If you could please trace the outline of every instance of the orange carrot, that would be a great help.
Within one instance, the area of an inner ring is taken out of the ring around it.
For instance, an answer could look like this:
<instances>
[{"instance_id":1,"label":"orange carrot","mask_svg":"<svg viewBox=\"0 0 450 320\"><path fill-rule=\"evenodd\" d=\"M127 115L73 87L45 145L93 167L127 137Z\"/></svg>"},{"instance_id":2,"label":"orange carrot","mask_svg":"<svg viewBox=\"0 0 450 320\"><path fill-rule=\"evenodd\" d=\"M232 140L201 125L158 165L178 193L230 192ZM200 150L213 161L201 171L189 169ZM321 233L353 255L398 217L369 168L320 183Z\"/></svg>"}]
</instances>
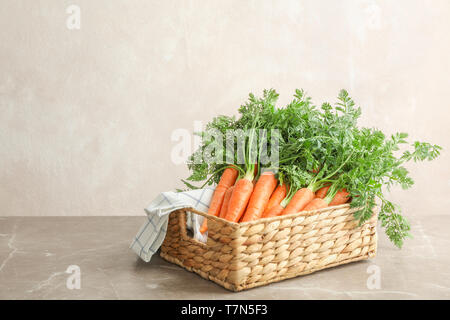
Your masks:
<instances>
[{"instance_id":1,"label":"orange carrot","mask_svg":"<svg viewBox=\"0 0 450 320\"><path fill-rule=\"evenodd\" d=\"M315 197L318 198L324 199L325 198L328 191L330 187L331 186L326 186L321 188L316 192Z\"/></svg>"},{"instance_id":2,"label":"orange carrot","mask_svg":"<svg viewBox=\"0 0 450 320\"><path fill-rule=\"evenodd\" d=\"M266 206L269 201L270 197L277 185L277 180L274 173L270 172L263 172L260 176L255 186L252 194L249 201L248 207L242 219L243 222L255 220L259 219L262 215Z\"/></svg>"},{"instance_id":3,"label":"orange carrot","mask_svg":"<svg viewBox=\"0 0 450 320\"><path fill-rule=\"evenodd\" d=\"M345 188L337 192L333 199L332 200L329 204L329 206L334 206L346 203L349 199L349 194Z\"/></svg>"},{"instance_id":4,"label":"orange carrot","mask_svg":"<svg viewBox=\"0 0 450 320\"><path fill-rule=\"evenodd\" d=\"M302 211L307 204L313 199L315 195L311 188L301 188L295 193L281 214L283 215L295 213Z\"/></svg>"},{"instance_id":5,"label":"orange carrot","mask_svg":"<svg viewBox=\"0 0 450 320\"><path fill-rule=\"evenodd\" d=\"M246 207L245 206L244 215L243 213L238 221L238 223L244 222L242 221L245 213L248 207L248 203ZM254 186L254 183L253 184Z\"/></svg>"},{"instance_id":6,"label":"orange carrot","mask_svg":"<svg viewBox=\"0 0 450 320\"><path fill-rule=\"evenodd\" d=\"M251 196L253 189L253 185L252 181L253 177L249 178L250 177L245 177L237 181L233 191L232 192L228 206L227 215L226 213L225 219L234 222L238 222L245 210Z\"/></svg>"},{"instance_id":7,"label":"orange carrot","mask_svg":"<svg viewBox=\"0 0 450 320\"><path fill-rule=\"evenodd\" d=\"M271 209L265 211L263 217L265 218L277 216L281 214L285 207L283 207L281 203L280 204L276 204L270 208Z\"/></svg>"},{"instance_id":8,"label":"orange carrot","mask_svg":"<svg viewBox=\"0 0 450 320\"><path fill-rule=\"evenodd\" d=\"M310 201L305 207L302 211L316 210L330 206L339 205L345 203L349 200L349 194L345 188L338 191L333 185L332 188L329 192L324 198L317 197Z\"/></svg>"},{"instance_id":9,"label":"orange carrot","mask_svg":"<svg viewBox=\"0 0 450 320\"><path fill-rule=\"evenodd\" d=\"M306 211L317 210L323 208L328 207L328 203L323 199L322 198L316 197L307 204L302 211Z\"/></svg>"},{"instance_id":10,"label":"orange carrot","mask_svg":"<svg viewBox=\"0 0 450 320\"><path fill-rule=\"evenodd\" d=\"M234 190L234 186L230 186L232 187L228 188L225 194L222 206L220 212L219 217L224 219L227 212L229 201L231 197L232 191Z\"/></svg>"},{"instance_id":11,"label":"orange carrot","mask_svg":"<svg viewBox=\"0 0 450 320\"><path fill-rule=\"evenodd\" d=\"M238 171L234 168L226 168L223 173L219 182L215 190L209 206L208 214L215 216L218 216L224 199L225 193L229 187L231 187L235 182L238 175ZM207 220L208 219L204 218L200 231L201 233L205 233L207 230Z\"/></svg>"},{"instance_id":12,"label":"orange carrot","mask_svg":"<svg viewBox=\"0 0 450 320\"><path fill-rule=\"evenodd\" d=\"M286 197L287 191L286 183L282 185L278 185L274 192L273 192L265 209L262 217L266 217L266 215L273 206L278 205L280 204L282 200Z\"/></svg>"}]
</instances>

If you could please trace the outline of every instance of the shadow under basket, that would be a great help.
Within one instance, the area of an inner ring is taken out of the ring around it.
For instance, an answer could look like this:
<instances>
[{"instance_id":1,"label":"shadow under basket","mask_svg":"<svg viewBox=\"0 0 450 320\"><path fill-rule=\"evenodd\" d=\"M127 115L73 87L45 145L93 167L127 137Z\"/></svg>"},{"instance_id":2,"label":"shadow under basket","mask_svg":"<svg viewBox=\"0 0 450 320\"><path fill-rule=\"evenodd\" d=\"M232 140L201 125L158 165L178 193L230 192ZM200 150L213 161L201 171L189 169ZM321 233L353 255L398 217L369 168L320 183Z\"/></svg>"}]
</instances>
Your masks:
<instances>
[{"instance_id":1,"label":"shadow under basket","mask_svg":"<svg viewBox=\"0 0 450 320\"><path fill-rule=\"evenodd\" d=\"M370 220L359 226L353 215L357 209L346 204L318 210L262 219L241 223L235 223L189 208L175 211L170 214L166 237L161 247L161 257L222 286L233 291L239 291L311 273L322 269L370 258L375 256L377 247L377 236L376 232L377 216L375 212ZM207 243L199 242L186 234L186 212L196 213L208 218L208 236Z\"/></svg>"}]
</instances>

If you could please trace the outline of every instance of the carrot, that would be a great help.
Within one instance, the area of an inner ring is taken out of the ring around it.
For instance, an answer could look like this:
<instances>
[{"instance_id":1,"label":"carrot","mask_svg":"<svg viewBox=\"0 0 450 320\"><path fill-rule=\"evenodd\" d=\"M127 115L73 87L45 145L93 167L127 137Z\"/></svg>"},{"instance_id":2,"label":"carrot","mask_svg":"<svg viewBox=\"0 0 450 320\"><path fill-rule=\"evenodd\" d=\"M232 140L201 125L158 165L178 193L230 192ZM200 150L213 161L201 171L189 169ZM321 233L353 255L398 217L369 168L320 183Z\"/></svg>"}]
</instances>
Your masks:
<instances>
[{"instance_id":1,"label":"carrot","mask_svg":"<svg viewBox=\"0 0 450 320\"><path fill-rule=\"evenodd\" d=\"M302 211L307 211L316 210L330 206L342 204L348 201L348 196L349 194L345 188L338 191L336 184L330 186L325 198L316 197L307 204Z\"/></svg>"},{"instance_id":2,"label":"carrot","mask_svg":"<svg viewBox=\"0 0 450 320\"><path fill-rule=\"evenodd\" d=\"M208 213L209 214L214 216L218 216L224 199L225 193L229 187L231 187L235 182L238 175L238 171L234 168L226 168L223 173L219 182L215 190L209 206ZM207 230L207 220L208 219L204 218L200 231L201 233L205 233Z\"/></svg>"},{"instance_id":3,"label":"carrot","mask_svg":"<svg viewBox=\"0 0 450 320\"><path fill-rule=\"evenodd\" d=\"M269 201L270 197L277 185L277 180L274 173L270 172L263 172L260 176L254 188L254 190L250 198L247 209L242 219L243 222L255 220L259 219L262 215L266 206Z\"/></svg>"},{"instance_id":4,"label":"carrot","mask_svg":"<svg viewBox=\"0 0 450 320\"><path fill-rule=\"evenodd\" d=\"M329 204L329 206L334 206L346 203L349 199L349 194L345 188L337 192L333 199L332 200Z\"/></svg>"},{"instance_id":5,"label":"carrot","mask_svg":"<svg viewBox=\"0 0 450 320\"><path fill-rule=\"evenodd\" d=\"M249 129L250 129L245 150L244 164L245 170L242 170L244 174L236 183L235 187L231 194L225 219L234 222L238 222L244 213L251 197L254 188L253 180L257 172L258 160L257 154L259 154L260 145L257 145L256 156L255 155L253 145L255 143L256 133L256 127L258 119L258 115L254 116L252 125Z\"/></svg>"},{"instance_id":6,"label":"carrot","mask_svg":"<svg viewBox=\"0 0 450 320\"><path fill-rule=\"evenodd\" d=\"M246 205L244 212L243 210L244 214L243 213L238 221L238 223L244 222L242 221L245 213L248 207L248 203L247 202L247 207Z\"/></svg>"},{"instance_id":7,"label":"carrot","mask_svg":"<svg viewBox=\"0 0 450 320\"><path fill-rule=\"evenodd\" d=\"M232 192L228 206L227 215L226 213L225 219L234 222L238 222L245 210L252 193L253 189L253 185L252 181L253 177L249 178L250 177L245 177L237 181L233 191Z\"/></svg>"},{"instance_id":8,"label":"carrot","mask_svg":"<svg viewBox=\"0 0 450 320\"><path fill-rule=\"evenodd\" d=\"M310 187L306 187L308 188L302 188L297 191L284 209L281 214L283 215L295 213L302 211L307 204L313 199L315 195L313 191Z\"/></svg>"},{"instance_id":9,"label":"carrot","mask_svg":"<svg viewBox=\"0 0 450 320\"><path fill-rule=\"evenodd\" d=\"M316 192L315 197L318 198L324 199L325 198L328 191L330 187L331 186L326 186L321 188Z\"/></svg>"},{"instance_id":10,"label":"carrot","mask_svg":"<svg viewBox=\"0 0 450 320\"><path fill-rule=\"evenodd\" d=\"M316 197L307 204L302 211L306 211L317 210L323 208L328 207L328 203L323 199L322 198Z\"/></svg>"},{"instance_id":11,"label":"carrot","mask_svg":"<svg viewBox=\"0 0 450 320\"><path fill-rule=\"evenodd\" d=\"M230 186L232 187L228 188L225 194L222 206L220 212L219 217L224 219L227 212L229 201L232 193L234 189L234 186Z\"/></svg>"},{"instance_id":12,"label":"carrot","mask_svg":"<svg viewBox=\"0 0 450 320\"><path fill-rule=\"evenodd\" d=\"M277 216L281 214L285 207L280 203L281 204L276 204L270 208L271 209L265 211L263 216L264 218Z\"/></svg>"},{"instance_id":13,"label":"carrot","mask_svg":"<svg viewBox=\"0 0 450 320\"><path fill-rule=\"evenodd\" d=\"M339 171L345 164L350 158L350 155L346 160L342 162L336 170L329 174L325 177L323 177L323 172L327 168L326 164L321 168L319 173L315 176L306 188L301 188L293 194L291 193L295 191L291 189L290 193L283 202L288 201L289 202L281 214L283 215L296 213L302 211L307 206L309 202L315 198L315 192L329 183L329 179L338 173ZM337 184L332 184L326 194L325 201L326 199L327 204L330 203L336 192Z\"/></svg>"},{"instance_id":14,"label":"carrot","mask_svg":"<svg viewBox=\"0 0 450 320\"><path fill-rule=\"evenodd\" d=\"M274 192L273 192L265 209L262 217L266 217L267 214L272 207L276 205L279 205L284 198L285 198L287 193L287 189L286 184L281 184L283 185L278 185Z\"/></svg>"}]
</instances>

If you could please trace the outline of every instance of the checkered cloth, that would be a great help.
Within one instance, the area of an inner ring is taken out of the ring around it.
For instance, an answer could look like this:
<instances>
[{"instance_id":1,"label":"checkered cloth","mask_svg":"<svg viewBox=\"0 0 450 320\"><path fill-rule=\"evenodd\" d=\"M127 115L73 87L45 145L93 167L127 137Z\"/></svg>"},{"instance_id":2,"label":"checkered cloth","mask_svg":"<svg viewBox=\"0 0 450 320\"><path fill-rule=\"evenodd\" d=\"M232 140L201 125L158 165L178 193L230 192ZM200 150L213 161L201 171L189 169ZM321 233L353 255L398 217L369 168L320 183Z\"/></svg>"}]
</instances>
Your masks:
<instances>
[{"instance_id":1,"label":"checkered cloth","mask_svg":"<svg viewBox=\"0 0 450 320\"><path fill-rule=\"evenodd\" d=\"M147 263L160 247L164 240L167 231L168 219L170 213L181 208L193 208L200 211L207 212L214 190L213 188L206 188L183 192L164 192L158 195L145 210L147 214L147 220L143 225L131 243L130 248L138 254ZM186 219L187 224L187 228L193 231L194 239L205 243L207 238L207 233L203 234L199 231L203 218L202 216L188 212Z\"/></svg>"}]
</instances>

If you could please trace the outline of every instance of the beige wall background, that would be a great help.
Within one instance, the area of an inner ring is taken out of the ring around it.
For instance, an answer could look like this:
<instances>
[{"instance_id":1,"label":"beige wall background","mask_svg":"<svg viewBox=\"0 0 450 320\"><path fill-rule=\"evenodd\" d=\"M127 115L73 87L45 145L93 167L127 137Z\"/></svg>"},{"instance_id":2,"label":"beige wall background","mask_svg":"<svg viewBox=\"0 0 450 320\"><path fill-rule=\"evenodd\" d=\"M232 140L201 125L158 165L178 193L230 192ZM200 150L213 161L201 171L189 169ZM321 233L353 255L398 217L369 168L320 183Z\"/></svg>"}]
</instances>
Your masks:
<instances>
[{"instance_id":1,"label":"beige wall background","mask_svg":"<svg viewBox=\"0 0 450 320\"><path fill-rule=\"evenodd\" d=\"M318 104L324 101L334 102L339 89L346 88L363 110L362 125L377 127L389 133L406 130L412 138L441 144L445 149L438 161L408 165L417 184L410 191L392 190L390 198L402 205L405 215L447 213L450 206L449 188L450 110L450 0L336 1L223 1L105 1L35 1L1 0L0 18L0 215L139 215L157 193L181 187L179 179L187 176L186 167L171 162L172 132L182 127L192 132L194 121L208 122L216 114L233 114L251 91L259 94L265 88L275 87L281 95L280 106L289 101L295 88L304 88ZM69 30L66 26L67 6L77 4L81 10L81 30Z\"/></svg>"}]
</instances>

